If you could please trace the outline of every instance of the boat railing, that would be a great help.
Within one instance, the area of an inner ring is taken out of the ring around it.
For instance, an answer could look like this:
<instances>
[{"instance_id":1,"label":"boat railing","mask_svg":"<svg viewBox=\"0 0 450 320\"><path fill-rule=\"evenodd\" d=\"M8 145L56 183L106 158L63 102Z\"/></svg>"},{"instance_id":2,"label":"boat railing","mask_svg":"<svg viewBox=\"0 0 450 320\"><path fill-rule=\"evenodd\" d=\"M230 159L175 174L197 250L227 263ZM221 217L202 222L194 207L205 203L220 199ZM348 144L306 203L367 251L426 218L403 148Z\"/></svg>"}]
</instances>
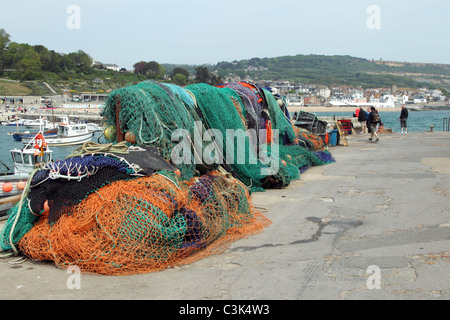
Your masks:
<instances>
[{"instance_id":1,"label":"boat railing","mask_svg":"<svg viewBox=\"0 0 450 320\"><path fill-rule=\"evenodd\" d=\"M450 118L443 118L443 131L450 131Z\"/></svg>"}]
</instances>

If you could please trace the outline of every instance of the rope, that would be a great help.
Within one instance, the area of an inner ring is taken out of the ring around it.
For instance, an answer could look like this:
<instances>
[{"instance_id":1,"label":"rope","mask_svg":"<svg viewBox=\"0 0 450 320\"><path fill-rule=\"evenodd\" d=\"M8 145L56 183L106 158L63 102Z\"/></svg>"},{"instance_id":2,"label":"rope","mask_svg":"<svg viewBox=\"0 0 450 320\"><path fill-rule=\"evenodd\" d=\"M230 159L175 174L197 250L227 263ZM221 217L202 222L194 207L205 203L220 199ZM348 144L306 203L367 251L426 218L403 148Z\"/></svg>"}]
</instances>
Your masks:
<instances>
[{"instance_id":1,"label":"rope","mask_svg":"<svg viewBox=\"0 0 450 320\"><path fill-rule=\"evenodd\" d=\"M66 159L78 156L85 154L104 153L109 153L107 152L122 154L128 154L128 148L127 143L128 142L124 141L116 144L109 143L111 144L99 144L92 142L86 142L80 147L74 150Z\"/></svg>"},{"instance_id":2,"label":"rope","mask_svg":"<svg viewBox=\"0 0 450 320\"><path fill-rule=\"evenodd\" d=\"M18 251L15 246L12 239L13 237L14 230L19 219L21 212L23 204L24 199L26 198L30 189L32 179L35 174L39 169L35 169L30 175L28 182L26 185L25 189L23 190L17 213L13 224L11 228L9 241L12 248L14 252L14 256L18 256Z\"/></svg>"}]
</instances>

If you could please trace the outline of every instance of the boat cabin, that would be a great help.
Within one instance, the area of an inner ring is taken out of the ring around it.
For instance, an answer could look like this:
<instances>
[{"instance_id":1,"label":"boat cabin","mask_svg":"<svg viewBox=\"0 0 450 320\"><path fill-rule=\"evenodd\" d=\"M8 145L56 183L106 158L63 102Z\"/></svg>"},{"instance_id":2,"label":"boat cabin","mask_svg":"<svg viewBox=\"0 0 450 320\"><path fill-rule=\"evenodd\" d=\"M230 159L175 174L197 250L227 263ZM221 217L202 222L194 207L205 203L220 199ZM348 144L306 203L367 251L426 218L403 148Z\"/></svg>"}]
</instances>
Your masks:
<instances>
[{"instance_id":1,"label":"boat cabin","mask_svg":"<svg viewBox=\"0 0 450 320\"><path fill-rule=\"evenodd\" d=\"M87 133L88 132L86 124L72 124L68 125L66 124L62 124L58 126L58 136L70 136Z\"/></svg>"},{"instance_id":2,"label":"boat cabin","mask_svg":"<svg viewBox=\"0 0 450 320\"><path fill-rule=\"evenodd\" d=\"M33 149L24 149L22 150L18 149L14 149L10 151L14 165L14 174L23 177L28 177L35 167L40 163L48 163L52 161L52 151L46 150L41 158L40 154L35 156L36 150L37 149Z\"/></svg>"}]
</instances>

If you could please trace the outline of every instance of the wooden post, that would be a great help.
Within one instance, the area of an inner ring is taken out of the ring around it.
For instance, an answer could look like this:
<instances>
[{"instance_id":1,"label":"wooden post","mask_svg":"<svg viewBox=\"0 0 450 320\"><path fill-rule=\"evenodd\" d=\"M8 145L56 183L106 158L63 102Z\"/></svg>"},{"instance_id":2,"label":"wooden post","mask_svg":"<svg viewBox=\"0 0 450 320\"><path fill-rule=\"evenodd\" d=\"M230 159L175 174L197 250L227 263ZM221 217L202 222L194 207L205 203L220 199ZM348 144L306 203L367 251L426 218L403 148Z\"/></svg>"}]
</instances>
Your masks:
<instances>
[{"instance_id":1,"label":"wooden post","mask_svg":"<svg viewBox=\"0 0 450 320\"><path fill-rule=\"evenodd\" d=\"M116 104L116 135L117 143L123 142L125 140L124 135L124 134L122 131L121 125L120 118L121 107L120 96L116 96L116 100L115 98Z\"/></svg>"}]
</instances>

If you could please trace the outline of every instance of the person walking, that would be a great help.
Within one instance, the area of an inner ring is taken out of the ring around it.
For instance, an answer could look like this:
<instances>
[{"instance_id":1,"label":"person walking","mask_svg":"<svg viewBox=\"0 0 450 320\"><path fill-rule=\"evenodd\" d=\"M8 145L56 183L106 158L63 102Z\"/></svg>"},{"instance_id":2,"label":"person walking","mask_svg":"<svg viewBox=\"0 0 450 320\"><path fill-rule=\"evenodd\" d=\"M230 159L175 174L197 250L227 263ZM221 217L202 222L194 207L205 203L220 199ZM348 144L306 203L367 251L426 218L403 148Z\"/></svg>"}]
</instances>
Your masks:
<instances>
[{"instance_id":1,"label":"person walking","mask_svg":"<svg viewBox=\"0 0 450 320\"><path fill-rule=\"evenodd\" d=\"M371 133L370 126L369 116L371 112L371 108L369 107L367 108L366 117L366 122L367 132L370 133Z\"/></svg>"},{"instance_id":2,"label":"person walking","mask_svg":"<svg viewBox=\"0 0 450 320\"><path fill-rule=\"evenodd\" d=\"M371 133L371 138L370 136L369 140L373 140L374 134L376 138L375 142L377 142L379 141L378 130L378 126L381 125L381 120L377 110L372 106L370 109L371 111L368 117L369 128Z\"/></svg>"},{"instance_id":3,"label":"person walking","mask_svg":"<svg viewBox=\"0 0 450 320\"><path fill-rule=\"evenodd\" d=\"M403 135L403 133L407 134L407 124L408 114L408 110L404 104L401 108L401 111L399 119L401 127L401 132Z\"/></svg>"},{"instance_id":4,"label":"person walking","mask_svg":"<svg viewBox=\"0 0 450 320\"><path fill-rule=\"evenodd\" d=\"M358 122L360 123L361 127L361 132L364 133L366 132L366 127L367 115L368 115L366 111L361 107L360 107L358 115Z\"/></svg>"}]
</instances>

